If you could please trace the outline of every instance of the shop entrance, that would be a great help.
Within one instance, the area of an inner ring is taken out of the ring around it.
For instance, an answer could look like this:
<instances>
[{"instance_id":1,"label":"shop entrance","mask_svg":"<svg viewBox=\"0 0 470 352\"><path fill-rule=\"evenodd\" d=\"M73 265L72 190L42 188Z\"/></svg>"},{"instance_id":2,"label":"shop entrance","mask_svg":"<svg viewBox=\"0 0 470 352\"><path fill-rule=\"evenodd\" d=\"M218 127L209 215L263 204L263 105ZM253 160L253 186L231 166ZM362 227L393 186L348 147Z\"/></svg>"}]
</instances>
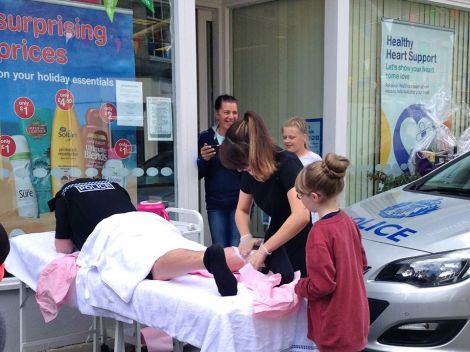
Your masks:
<instances>
[{"instance_id":1,"label":"shop entrance","mask_svg":"<svg viewBox=\"0 0 470 352\"><path fill-rule=\"evenodd\" d=\"M215 25L216 11L212 9L200 8L196 8L196 15L197 52L198 78L198 131L203 131L213 124L214 119L213 115L214 87L214 77L219 75L215 72L214 61L214 29ZM199 208L204 220L205 243L210 243L211 239L208 225L205 200L204 197L205 193L204 184L202 180L199 184ZM195 154L194 158L198 157Z\"/></svg>"}]
</instances>

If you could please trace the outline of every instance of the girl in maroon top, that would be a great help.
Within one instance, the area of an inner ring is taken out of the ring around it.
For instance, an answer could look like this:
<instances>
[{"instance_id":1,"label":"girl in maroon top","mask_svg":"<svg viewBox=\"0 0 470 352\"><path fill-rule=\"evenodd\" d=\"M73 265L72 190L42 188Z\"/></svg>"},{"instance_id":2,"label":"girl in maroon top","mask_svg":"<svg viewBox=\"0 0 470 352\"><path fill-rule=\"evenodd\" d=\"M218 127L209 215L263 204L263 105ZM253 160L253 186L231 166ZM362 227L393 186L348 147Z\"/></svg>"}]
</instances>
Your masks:
<instances>
[{"instance_id":1,"label":"girl in maroon top","mask_svg":"<svg viewBox=\"0 0 470 352\"><path fill-rule=\"evenodd\" d=\"M313 226L308 236L306 249L307 277L300 280L294 290L301 297L308 298L308 337L316 343L321 352L355 352L363 350L366 345L369 328L369 309L363 277L363 271L367 264L365 253L361 243L361 236L356 224L345 212L339 209L337 199L344 187L344 177L350 161L344 157L329 153L324 160L315 162L305 167L297 176L295 184L297 196L310 211L318 212L320 219Z\"/></svg>"}]
</instances>

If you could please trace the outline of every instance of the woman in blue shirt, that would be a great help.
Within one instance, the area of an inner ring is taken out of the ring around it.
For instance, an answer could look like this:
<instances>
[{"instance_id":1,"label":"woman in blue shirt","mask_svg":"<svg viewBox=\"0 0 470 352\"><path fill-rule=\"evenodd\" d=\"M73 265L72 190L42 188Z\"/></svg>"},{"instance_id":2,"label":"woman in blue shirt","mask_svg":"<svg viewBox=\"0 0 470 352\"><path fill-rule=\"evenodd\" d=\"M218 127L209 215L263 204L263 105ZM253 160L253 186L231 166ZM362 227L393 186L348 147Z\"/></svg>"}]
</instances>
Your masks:
<instances>
[{"instance_id":1,"label":"woman in blue shirt","mask_svg":"<svg viewBox=\"0 0 470 352\"><path fill-rule=\"evenodd\" d=\"M238 119L238 102L233 96L227 95L220 95L215 102L215 114L216 124L210 128L200 133L198 141L198 145L199 155L197 160L199 179L204 178L205 182L205 197L209 226L213 243L218 244L224 247L233 246L238 246L240 236L235 223L235 212L239 196L241 174L235 170L230 170L224 167L220 162L218 154L218 147L224 140L226 131Z\"/></svg>"}]
</instances>

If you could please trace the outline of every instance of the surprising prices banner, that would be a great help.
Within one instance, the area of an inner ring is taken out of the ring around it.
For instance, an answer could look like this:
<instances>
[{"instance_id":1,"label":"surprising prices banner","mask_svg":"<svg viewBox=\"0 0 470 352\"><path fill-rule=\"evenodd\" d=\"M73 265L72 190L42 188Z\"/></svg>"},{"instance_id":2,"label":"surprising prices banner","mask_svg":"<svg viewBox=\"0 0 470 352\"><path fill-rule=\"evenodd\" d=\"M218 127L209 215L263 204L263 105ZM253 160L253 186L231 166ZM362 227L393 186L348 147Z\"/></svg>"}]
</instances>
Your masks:
<instances>
[{"instance_id":1,"label":"surprising prices banner","mask_svg":"<svg viewBox=\"0 0 470 352\"><path fill-rule=\"evenodd\" d=\"M381 139L380 162L383 167L390 166L399 173L408 171L408 162L411 151L423 136L431 118L442 120L446 116L430 116L430 107L439 104L439 112L450 111L453 50L453 32L445 29L393 21L385 19L382 23L381 63Z\"/></svg>"},{"instance_id":2,"label":"surprising prices banner","mask_svg":"<svg viewBox=\"0 0 470 352\"><path fill-rule=\"evenodd\" d=\"M130 11L117 11L111 23L102 6L86 4L23 0L1 0L0 5L0 113L0 126L2 149L0 168L1 182L7 181L14 186L16 194L12 197L17 209L17 216L34 217L49 211L47 202L64 183L79 177L106 177L105 165L109 158L119 158L126 167L131 168L135 163L135 154L122 151L122 145L135 146L136 132L134 126L117 126L116 81L135 81L135 71L133 40L132 15Z\"/></svg>"}]
</instances>

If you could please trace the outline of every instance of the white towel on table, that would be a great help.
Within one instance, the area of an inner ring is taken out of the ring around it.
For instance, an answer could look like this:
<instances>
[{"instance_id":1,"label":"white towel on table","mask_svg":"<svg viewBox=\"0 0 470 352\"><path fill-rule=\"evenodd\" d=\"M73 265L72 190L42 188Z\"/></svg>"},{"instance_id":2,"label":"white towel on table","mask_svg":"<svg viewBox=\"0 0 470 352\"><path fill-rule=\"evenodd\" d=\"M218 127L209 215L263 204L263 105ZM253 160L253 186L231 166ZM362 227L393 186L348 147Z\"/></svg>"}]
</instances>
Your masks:
<instances>
[{"instance_id":1,"label":"white towel on table","mask_svg":"<svg viewBox=\"0 0 470 352\"><path fill-rule=\"evenodd\" d=\"M76 262L80 267L78 275L86 280L87 272L94 269L99 273L101 280L115 292L127 304L131 299L136 286L148 275L157 259L164 254L174 249L181 248L196 250L203 250L205 247L195 242L184 239L174 225L155 214L147 212L130 212L111 216L101 221L87 239Z\"/></svg>"}]
</instances>

